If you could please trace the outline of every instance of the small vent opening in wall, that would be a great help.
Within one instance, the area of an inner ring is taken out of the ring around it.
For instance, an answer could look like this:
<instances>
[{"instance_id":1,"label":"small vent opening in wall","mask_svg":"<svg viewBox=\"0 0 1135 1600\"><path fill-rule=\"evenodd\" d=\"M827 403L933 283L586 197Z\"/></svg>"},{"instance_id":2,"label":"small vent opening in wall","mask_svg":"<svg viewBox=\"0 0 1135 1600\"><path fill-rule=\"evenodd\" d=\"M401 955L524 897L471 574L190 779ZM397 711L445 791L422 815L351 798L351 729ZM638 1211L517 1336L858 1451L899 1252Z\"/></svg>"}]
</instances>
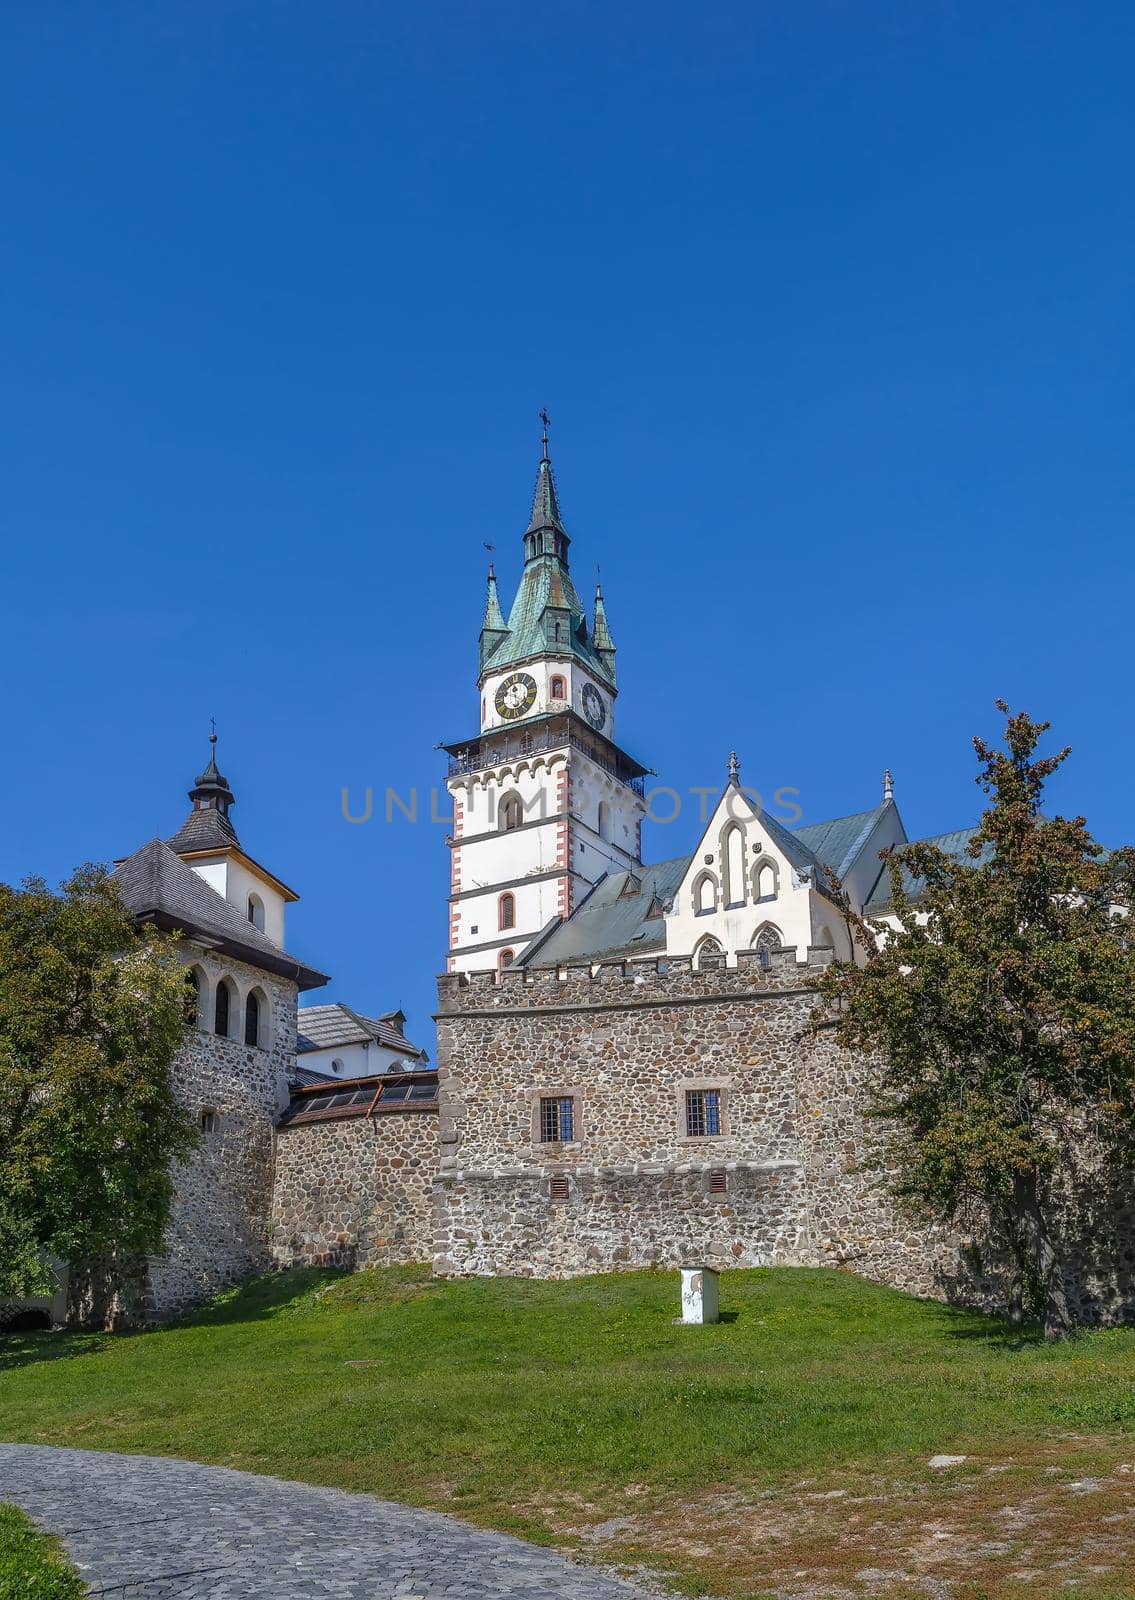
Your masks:
<instances>
[{"instance_id":1,"label":"small vent opening in wall","mask_svg":"<svg viewBox=\"0 0 1135 1600\"><path fill-rule=\"evenodd\" d=\"M728 1188L727 1174L725 1168L714 1168L709 1170L708 1179L708 1190L710 1194L723 1194L727 1192Z\"/></svg>"},{"instance_id":2,"label":"small vent opening in wall","mask_svg":"<svg viewBox=\"0 0 1135 1600\"><path fill-rule=\"evenodd\" d=\"M558 1202L564 1202L570 1200L570 1179L565 1175L554 1175L550 1178L549 1189L550 1200Z\"/></svg>"}]
</instances>

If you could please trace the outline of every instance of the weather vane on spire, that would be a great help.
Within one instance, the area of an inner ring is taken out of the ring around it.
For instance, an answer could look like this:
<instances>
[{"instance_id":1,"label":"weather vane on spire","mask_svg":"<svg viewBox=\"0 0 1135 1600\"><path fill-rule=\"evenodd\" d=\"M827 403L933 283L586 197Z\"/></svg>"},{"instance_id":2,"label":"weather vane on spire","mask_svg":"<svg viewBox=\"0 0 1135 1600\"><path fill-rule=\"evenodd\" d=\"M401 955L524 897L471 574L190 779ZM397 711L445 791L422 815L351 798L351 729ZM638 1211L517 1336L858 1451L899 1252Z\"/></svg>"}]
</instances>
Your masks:
<instances>
[{"instance_id":1,"label":"weather vane on spire","mask_svg":"<svg viewBox=\"0 0 1135 1600\"><path fill-rule=\"evenodd\" d=\"M542 440L542 460L548 460L548 429L550 425L550 419L546 407L543 407L538 415L543 425Z\"/></svg>"}]
</instances>

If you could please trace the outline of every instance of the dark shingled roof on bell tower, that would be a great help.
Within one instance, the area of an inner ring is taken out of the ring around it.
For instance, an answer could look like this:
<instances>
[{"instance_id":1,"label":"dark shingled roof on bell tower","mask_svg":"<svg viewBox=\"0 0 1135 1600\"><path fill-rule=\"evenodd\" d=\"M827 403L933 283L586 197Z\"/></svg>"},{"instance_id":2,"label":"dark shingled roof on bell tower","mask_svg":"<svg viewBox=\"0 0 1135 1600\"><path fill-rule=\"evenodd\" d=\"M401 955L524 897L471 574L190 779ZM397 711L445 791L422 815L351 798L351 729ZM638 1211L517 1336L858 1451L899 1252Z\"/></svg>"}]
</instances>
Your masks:
<instances>
[{"instance_id":1,"label":"dark shingled roof on bell tower","mask_svg":"<svg viewBox=\"0 0 1135 1600\"><path fill-rule=\"evenodd\" d=\"M182 932L189 941L220 949L245 963L293 979L303 991L326 984L327 977L280 948L245 917L161 840L155 838L116 866L114 878L123 903L139 922Z\"/></svg>"},{"instance_id":2,"label":"dark shingled roof on bell tower","mask_svg":"<svg viewBox=\"0 0 1135 1600\"><path fill-rule=\"evenodd\" d=\"M193 809L180 829L167 843L177 854L240 846L237 833L228 815L229 808L236 801L227 779L220 772L216 763L216 732L210 735L210 758L206 769L198 775L189 794Z\"/></svg>"}]
</instances>

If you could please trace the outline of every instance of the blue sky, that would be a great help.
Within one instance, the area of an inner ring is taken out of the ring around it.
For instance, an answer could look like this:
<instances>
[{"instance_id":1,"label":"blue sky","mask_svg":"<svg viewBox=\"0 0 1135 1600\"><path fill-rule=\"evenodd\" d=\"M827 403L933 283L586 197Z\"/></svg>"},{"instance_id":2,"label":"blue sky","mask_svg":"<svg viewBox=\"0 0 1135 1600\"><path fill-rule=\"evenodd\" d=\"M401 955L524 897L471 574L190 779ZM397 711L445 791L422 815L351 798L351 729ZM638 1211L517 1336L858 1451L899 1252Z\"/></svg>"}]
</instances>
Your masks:
<instances>
[{"instance_id":1,"label":"blue sky","mask_svg":"<svg viewBox=\"0 0 1135 1600\"><path fill-rule=\"evenodd\" d=\"M1121 5L874 3L262 5L76 7L46 3L0 16L0 135L7 155L0 243L0 440L6 765L0 877L61 876L80 859L109 859L179 825L214 713L245 847L302 892L288 927L292 949L335 975L328 993L367 1011L402 1003L425 1041L446 934L444 825L343 822L341 788L428 792L443 776L434 744L471 733L486 540L511 594L538 451L537 409L553 413L553 455L581 589L600 563L620 662L622 742L675 788L721 781L733 745L756 788L796 787L806 821L873 805L889 763L908 829L933 834L976 816L971 734L996 731L995 695L1050 718L1075 753L1054 797L1111 844L1130 839L1133 339L1132 12ZM695 808L647 837L655 859L687 849L697 832Z\"/></svg>"}]
</instances>

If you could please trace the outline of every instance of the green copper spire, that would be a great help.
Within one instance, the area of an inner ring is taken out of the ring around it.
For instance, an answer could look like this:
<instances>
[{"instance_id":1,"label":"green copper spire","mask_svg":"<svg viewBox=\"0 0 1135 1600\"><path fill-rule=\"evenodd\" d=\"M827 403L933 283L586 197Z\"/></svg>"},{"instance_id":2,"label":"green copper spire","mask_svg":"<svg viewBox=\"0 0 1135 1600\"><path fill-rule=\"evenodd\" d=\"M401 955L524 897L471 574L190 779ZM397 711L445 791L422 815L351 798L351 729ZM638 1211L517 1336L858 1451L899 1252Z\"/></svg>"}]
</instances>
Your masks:
<instances>
[{"instance_id":1,"label":"green copper spire","mask_svg":"<svg viewBox=\"0 0 1135 1600\"><path fill-rule=\"evenodd\" d=\"M490 561L488 573L486 600L480 638L480 664L482 669L507 636L508 629L500 606L494 564Z\"/></svg>"},{"instance_id":2,"label":"green copper spire","mask_svg":"<svg viewBox=\"0 0 1135 1600\"><path fill-rule=\"evenodd\" d=\"M481 637L481 675L542 657L575 658L614 690L614 646L608 632L609 653L603 654L593 646L583 604L572 582L567 556L570 540L562 521L548 448L546 412L541 414L544 430L532 514L524 535L525 562L517 592L506 622L501 615L492 574Z\"/></svg>"},{"instance_id":3,"label":"green copper spire","mask_svg":"<svg viewBox=\"0 0 1135 1600\"><path fill-rule=\"evenodd\" d=\"M616 680L616 666L615 662L616 648L609 629L601 586L597 577L595 596L591 645L606 668L608 676L613 685Z\"/></svg>"},{"instance_id":4,"label":"green copper spire","mask_svg":"<svg viewBox=\"0 0 1135 1600\"><path fill-rule=\"evenodd\" d=\"M559 507L556 486L548 449L548 416L545 409L540 414L543 425L541 457L539 464L530 520L525 535L525 560L532 560L546 554L555 555L566 569L568 562L568 548L570 540L563 523Z\"/></svg>"}]
</instances>

